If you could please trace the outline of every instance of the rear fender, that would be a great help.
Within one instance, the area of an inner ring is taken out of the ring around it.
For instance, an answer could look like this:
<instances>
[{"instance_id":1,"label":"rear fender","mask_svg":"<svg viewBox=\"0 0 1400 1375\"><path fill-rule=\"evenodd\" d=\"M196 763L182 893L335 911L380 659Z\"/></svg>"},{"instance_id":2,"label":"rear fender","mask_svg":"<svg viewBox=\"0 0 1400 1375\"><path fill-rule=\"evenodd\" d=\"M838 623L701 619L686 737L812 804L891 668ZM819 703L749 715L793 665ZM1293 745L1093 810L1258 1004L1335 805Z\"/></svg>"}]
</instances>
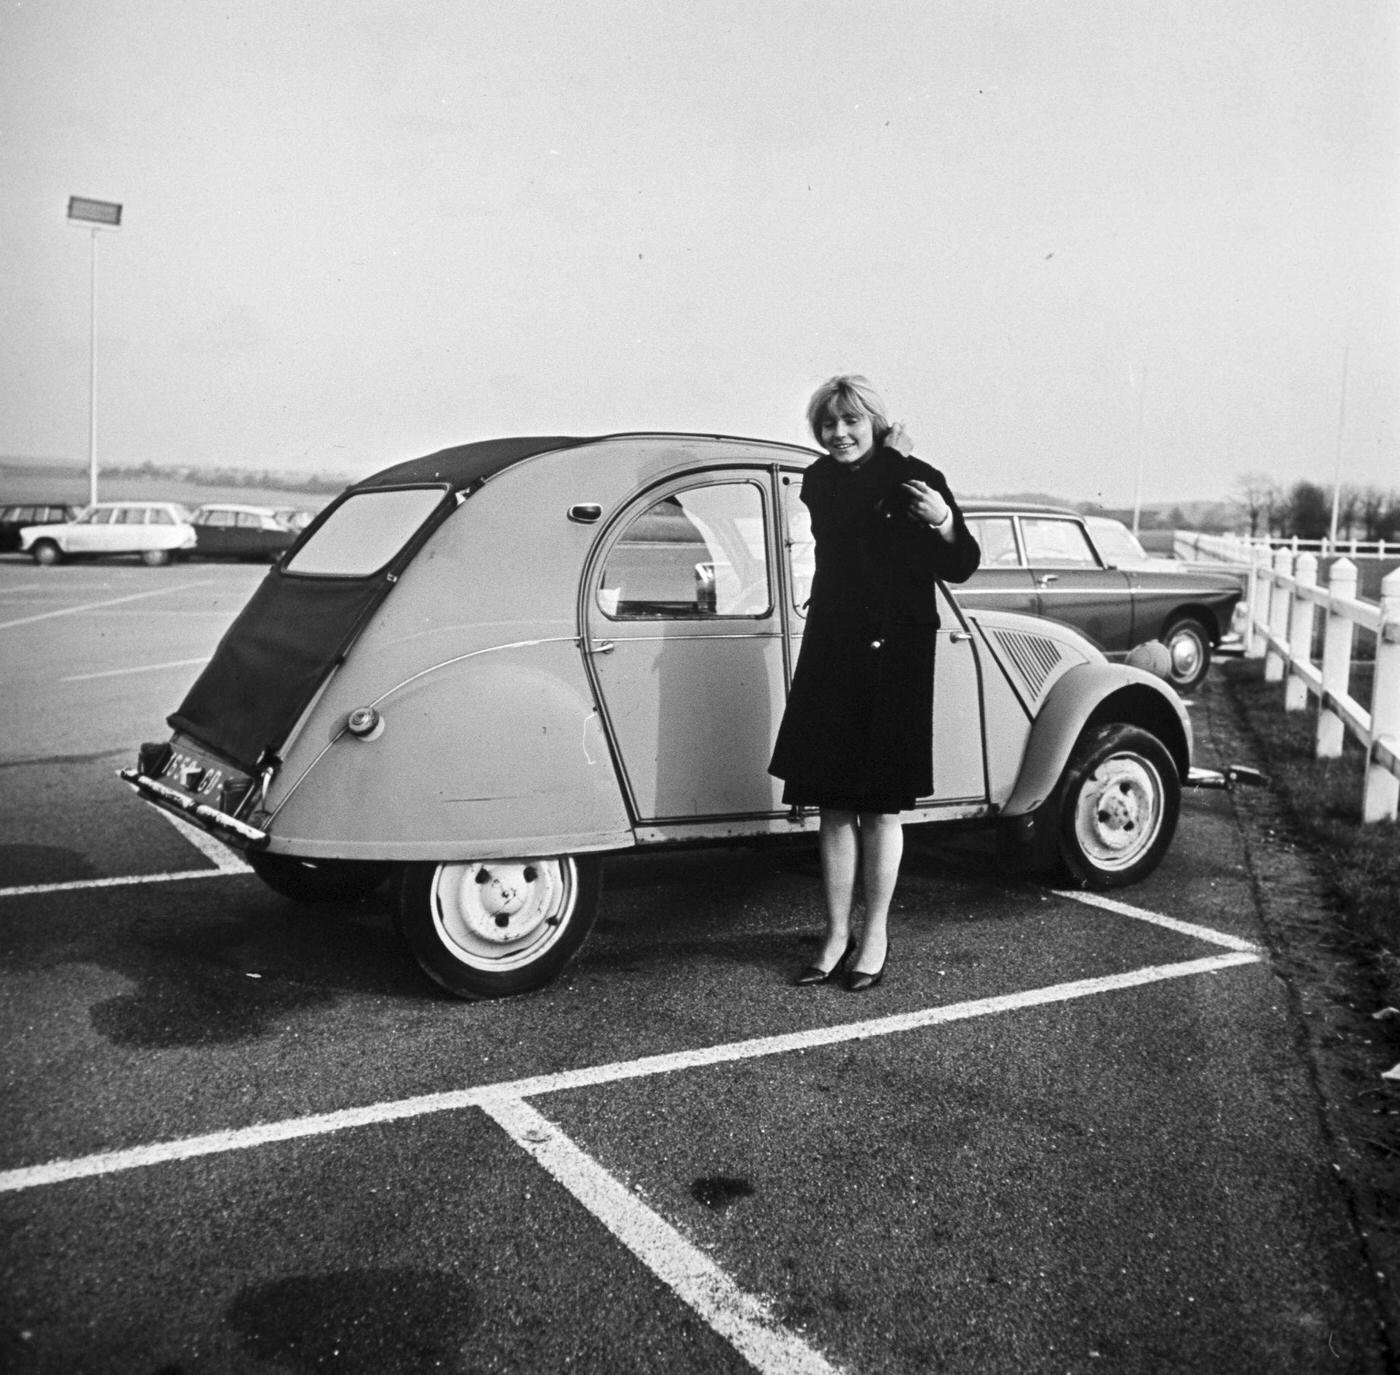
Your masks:
<instances>
[{"instance_id":1,"label":"rear fender","mask_svg":"<svg viewBox=\"0 0 1400 1375\"><path fill-rule=\"evenodd\" d=\"M1067 671L1051 689L1036 718L1016 783L1001 813L1005 816L1029 815L1051 798L1075 746L1085 730L1096 725L1119 722L1140 726L1160 738L1171 755L1183 780L1188 776L1191 753L1191 726L1177 695L1160 678L1125 665L1093 663L1079 665Z\"/></svg>"}]
</instances>

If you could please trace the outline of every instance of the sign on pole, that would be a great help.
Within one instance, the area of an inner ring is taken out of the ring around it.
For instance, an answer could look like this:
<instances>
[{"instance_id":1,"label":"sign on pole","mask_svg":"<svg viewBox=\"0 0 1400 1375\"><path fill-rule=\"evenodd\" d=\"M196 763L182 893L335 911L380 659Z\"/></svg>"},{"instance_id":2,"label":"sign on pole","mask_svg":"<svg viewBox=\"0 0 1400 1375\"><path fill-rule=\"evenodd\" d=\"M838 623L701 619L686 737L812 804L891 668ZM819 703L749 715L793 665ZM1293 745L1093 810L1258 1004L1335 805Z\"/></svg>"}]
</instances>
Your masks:
<instances>
[{"instance_id":1,"label":"sign on pole","mask_svg":"<svg viewBox=\"0 0 1400 1375\"><path fill-rule=\"evenodd\" d=\"M71 196L68 205L68 219L115 227L120 227L122 209L122 205L83 197Z\"/></svg>"}]
</instances>

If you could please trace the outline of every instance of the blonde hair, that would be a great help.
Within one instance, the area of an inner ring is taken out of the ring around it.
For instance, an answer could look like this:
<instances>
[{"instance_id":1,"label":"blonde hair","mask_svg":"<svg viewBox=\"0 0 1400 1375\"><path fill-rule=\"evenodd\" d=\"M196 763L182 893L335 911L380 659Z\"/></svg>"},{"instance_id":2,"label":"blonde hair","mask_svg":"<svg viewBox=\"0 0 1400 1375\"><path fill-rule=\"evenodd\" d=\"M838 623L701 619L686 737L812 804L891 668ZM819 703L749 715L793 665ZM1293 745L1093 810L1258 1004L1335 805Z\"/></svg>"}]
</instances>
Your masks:
<instances>
[{"instance_id":1,"label":"blonde hair","mask_svg":"<svg viewBox=\"0 0 1400 1375\"><path fill-rule=\"evenodd\" d=\"M891 427L885 403L866 378L856 374L844 374L831 377L817 388L808 404L806 418L812 434L820 443L820 427L823 419L837 412L838 408L863 414L871 418L876 444L881 443Z\"/></svg>"}]
</instances>

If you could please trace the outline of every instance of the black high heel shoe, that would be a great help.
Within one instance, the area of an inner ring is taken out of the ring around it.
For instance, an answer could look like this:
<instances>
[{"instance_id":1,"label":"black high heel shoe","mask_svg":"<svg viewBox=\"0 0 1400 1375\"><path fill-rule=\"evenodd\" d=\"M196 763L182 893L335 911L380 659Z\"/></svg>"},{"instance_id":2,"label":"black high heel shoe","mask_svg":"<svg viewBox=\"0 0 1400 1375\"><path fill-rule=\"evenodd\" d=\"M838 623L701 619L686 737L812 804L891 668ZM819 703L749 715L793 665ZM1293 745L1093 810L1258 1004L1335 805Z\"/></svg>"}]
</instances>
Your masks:
<instances>
[{"instance_id":1,"label":"black high heel shoe","mask_svg":"<svg viewBox=\"0 0 1400 1375\"><path fill-rule=\"evenodd\" d=\"M824 971L819 965L813 964L807 966L793 979L794 986L812 986L828 982L844 967L854 954L857 945L856 938L852 935L844 952L833 967Z\"/></svg>"},{"instance_id":2,"label":"black high heel shoe","mask_svg":"<svg viewBox=\"0 0 1400 1375\"><path fill-rule=\"evenodd\" d=\"M889 956L889 947L887 942L886 956L878 970L871 972L865 972L852 968L849 972L847 978L847 990L853 992L862 992L867 991L875 987L882 981Z\"/></svg>"}]
</instances>

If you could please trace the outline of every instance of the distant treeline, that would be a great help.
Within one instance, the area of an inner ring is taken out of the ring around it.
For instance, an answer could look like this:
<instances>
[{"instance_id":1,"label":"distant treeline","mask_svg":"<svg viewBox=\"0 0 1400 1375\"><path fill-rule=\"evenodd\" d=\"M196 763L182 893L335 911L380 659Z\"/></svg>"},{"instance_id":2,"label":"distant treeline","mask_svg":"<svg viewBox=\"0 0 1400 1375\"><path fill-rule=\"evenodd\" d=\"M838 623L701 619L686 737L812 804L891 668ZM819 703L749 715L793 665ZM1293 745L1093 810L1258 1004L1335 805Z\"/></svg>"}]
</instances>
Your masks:
<instances>
[{"instance_id":1,"label":"distant treeline","mask_svg":"<svg viewBox=\"0 0 1400 1375\"><path fill-rule=\"evenodd\" d=\"M137 465L103 465L104 475L151 479L163 482L181 482L204 486L259 488L313 494L337 494L356 479L339 474L305 474L274 470L193 465L162 465L147 461Z\"/></svg>"}]
</instances>

